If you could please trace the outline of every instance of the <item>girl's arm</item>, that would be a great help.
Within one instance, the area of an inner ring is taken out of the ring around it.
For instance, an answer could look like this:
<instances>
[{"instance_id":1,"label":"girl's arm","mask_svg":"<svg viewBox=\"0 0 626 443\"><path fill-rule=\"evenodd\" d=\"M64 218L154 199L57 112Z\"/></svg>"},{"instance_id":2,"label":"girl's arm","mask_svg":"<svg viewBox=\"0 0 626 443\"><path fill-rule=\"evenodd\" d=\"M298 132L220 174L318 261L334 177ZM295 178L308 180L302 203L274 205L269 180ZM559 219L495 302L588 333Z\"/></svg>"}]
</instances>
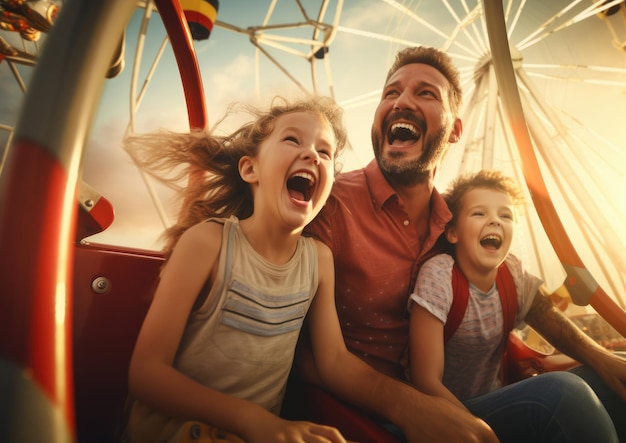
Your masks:
<instances>
[{"instance_id":1,"label":"girl's arm","mask_svg":"<svg viewBox=\"0 0 626 443\"><path fill-rule=\"evenodd\" d=\"M347 402L389 420L400 428L410 443L427 441L432 442L475 442L496 443L498 439L486 423L444 399L423 394L407 384L378 372L347 350L341 331L334 300L334 267L332 253L324 243L318 242L319 270L320 279L318 290L307 316L308 325L311 341L315 368L322 384L335 395ZM303 358L303 362L311 361Z\"/></svg>"},{"instance_id":2,"label":"girl's arm","mask_svg":"<svg viewBox=\"0 0 626 443\"><path fill-rule=\"evenodd\" d=\"M185 420L197 420L230 430L241 435L243 424L236 421L242 415L234 412L249 410L252 415L255 411L237 400L205 387L182 374L172 366L189 314L203 284L216 263L221 243L222 226L216 223L202 223L191 228L181 236L161 274L159 283L139 334L131 360L129 372L129 390L134 397L166 414Z\"/></svg>"},{"instance_id":3,"label":"girl's arm","mask_svg":"<svg viewBox=\"0 0 626 443\"><path fill-rule=\"evenodd\" d=\"M215 266L221 245L222 225L209 222L193 226L182 236L163 270L158 287L139 334L131 360L129 374L129 386L131 394L136 398L164 413L183 420L197 420L237 434L248 442L299 441L303 438L309 438L313 441L329 441L343 443L344 441L334 429L298 422L287 422L254 403L233 397L207 387L187 377L172 366L187 320L200 289Z\"/></svg>"},{"instance_id":4,"label":"girl's arm","mask_svg":"<svg viewBox=\"0 0 626 443\"><path fill-rule=\"evenodd\" d=\"M411 381L417 388L424 393L444 398L461 408L467 410L462 402L442 383L444 368L444 325L439 319L415 302L411 302L409 334L409 362Z\"/></svg>"}]
</instances>

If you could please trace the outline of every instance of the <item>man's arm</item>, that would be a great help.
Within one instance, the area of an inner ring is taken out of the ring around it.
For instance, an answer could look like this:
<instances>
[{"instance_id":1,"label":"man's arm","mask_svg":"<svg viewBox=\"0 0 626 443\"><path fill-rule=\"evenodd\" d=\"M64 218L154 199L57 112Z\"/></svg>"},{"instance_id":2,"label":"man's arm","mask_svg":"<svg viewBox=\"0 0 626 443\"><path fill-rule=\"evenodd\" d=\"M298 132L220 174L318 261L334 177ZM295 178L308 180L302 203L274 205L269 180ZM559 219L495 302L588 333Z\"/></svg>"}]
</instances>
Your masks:
<instances>
[{"instance_id":1,"label":"man's arm","mask_svg":"<svg viewBox=\"0 0 626 443\"><path fill-rule=\"evenodd\" d=\"M549 298L538 292L526 317L525 321L561 352L594 369L605 382L626 401L626 359L617 356L601 346L583 332L568 318L550 302Z\"/></svg>"},{"instance_id":2,"label":"man's arm","mask_svg":"<svg viewBox=\"0 0 626 443\"><path fill-rule=\"evenodd\" d=\"M311 306L307 318L312 346L312 358L301 357L300 364L307 363L316 369L309 373L327 389L335 395L348 403L385 418L400 428L410 443L425 442L473 442L494 443L499 442L491 428L483 421L445 399L423 394L407 384L378 372L356 356L347 350L342 336L334 300L334 268L331 251L326 246L318 242L320 280L317 293ZM299 351L307 351L305 347Z\"/></svg>"}]
</instances>

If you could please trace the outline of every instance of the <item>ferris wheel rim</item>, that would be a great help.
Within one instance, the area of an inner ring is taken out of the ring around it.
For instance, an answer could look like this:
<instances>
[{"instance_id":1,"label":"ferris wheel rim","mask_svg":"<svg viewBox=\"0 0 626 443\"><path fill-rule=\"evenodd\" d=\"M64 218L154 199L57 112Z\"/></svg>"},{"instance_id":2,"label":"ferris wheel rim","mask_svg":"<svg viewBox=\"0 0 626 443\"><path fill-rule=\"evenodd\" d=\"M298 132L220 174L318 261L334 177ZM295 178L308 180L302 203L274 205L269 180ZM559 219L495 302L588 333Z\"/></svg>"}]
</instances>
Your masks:
<instances>
[{"instance_id":1,"label":"ferris wheel rim","mask_svg":"<svg viewBox=\"0 0 626 443\"><path fill-rule=\"evenodd\" d=\"M626 312L619 307L598 284L585 266L571 242L550 199L543 197L549 195L535 156L515 77L515 70L507 35L502 2L498 0L486 0L484 10L487 26L492 57L499 88L510 125L519 150L522 152L522 160L524 175L527 183L531 188L531 195L550 239L567 273L564 285L571 294L579 293L579 304L591 304L621 335L626 336Z\"/></svg>"}]
</instances>

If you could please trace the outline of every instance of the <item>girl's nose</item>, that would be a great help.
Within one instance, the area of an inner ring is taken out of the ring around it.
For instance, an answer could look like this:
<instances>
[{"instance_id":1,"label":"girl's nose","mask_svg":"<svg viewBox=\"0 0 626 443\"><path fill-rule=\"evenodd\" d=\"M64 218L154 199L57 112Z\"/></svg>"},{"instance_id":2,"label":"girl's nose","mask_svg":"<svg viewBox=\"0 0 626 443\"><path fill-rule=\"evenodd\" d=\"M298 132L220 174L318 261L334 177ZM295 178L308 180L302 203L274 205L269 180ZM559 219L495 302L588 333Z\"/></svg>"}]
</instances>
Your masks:
<instances>
[{"instance_id":1,"label":"girl's nose","mask_svg":"<svg viewBox=\"0 0 626 443\"><path fill-rule=\"evenodd\" d=\"M318 152L315 148L315 146L309 146L304 150L303 154L303 158L307 160L312 160L315 165L316 163L316 165L320 163L320 157Z\"/></svg>"}]
</instances>

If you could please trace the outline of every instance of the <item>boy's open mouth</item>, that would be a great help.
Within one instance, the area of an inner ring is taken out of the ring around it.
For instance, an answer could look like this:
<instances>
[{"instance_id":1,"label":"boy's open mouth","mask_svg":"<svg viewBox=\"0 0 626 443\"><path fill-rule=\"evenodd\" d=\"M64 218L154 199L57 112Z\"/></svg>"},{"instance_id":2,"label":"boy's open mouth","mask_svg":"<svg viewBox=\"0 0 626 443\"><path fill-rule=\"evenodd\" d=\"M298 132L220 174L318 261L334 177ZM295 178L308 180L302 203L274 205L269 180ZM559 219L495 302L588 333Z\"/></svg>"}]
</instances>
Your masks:
<instances>
[{"instance_id":1,"label":"boy's open mouth","mask_svg":"<svg viewBox=\"0 0 626 443\"><path fill-rule=\"evenodd\" d=\"M501 237L498 236L493 234L491 234L482 238L480 241L481 246L485 247L485 248L498 250L501 246L502 245L502 241Z\"/></svg>"}]
</instances>

